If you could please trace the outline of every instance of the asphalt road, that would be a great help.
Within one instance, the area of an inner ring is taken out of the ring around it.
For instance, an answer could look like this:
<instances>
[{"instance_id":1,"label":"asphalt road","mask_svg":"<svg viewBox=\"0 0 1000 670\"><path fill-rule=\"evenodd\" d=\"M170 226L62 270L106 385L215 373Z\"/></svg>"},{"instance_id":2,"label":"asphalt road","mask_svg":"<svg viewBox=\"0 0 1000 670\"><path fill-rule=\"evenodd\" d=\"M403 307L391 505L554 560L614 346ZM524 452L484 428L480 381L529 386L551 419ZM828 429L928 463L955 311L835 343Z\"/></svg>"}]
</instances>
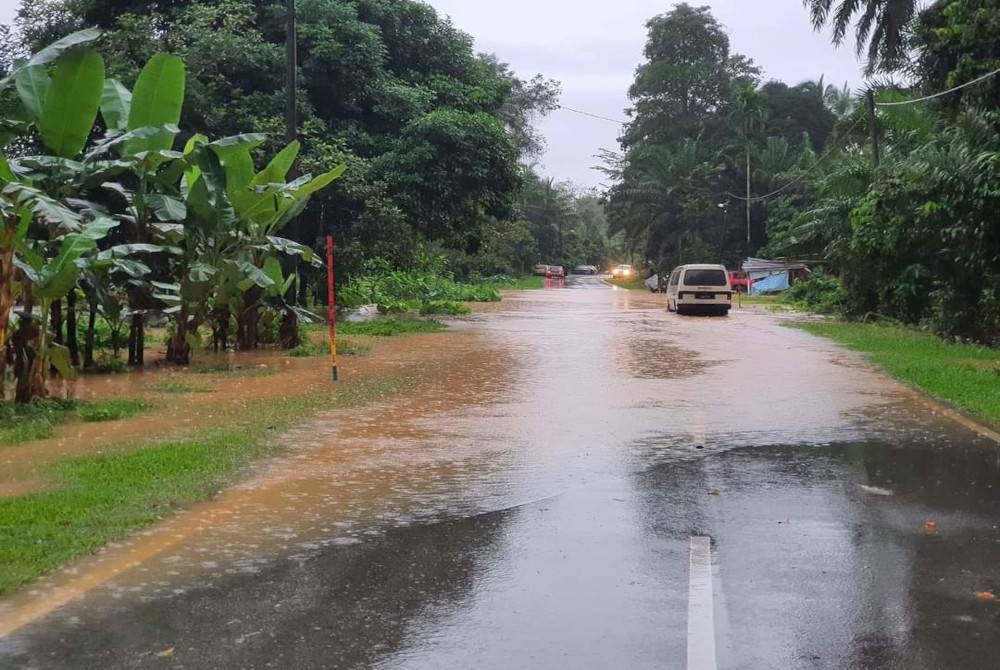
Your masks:
<instances>
[{"instance_id":1,"label":"asphalt road","mask_svg":"<svg viewBox=\"0 0 1000 670\"><path fill-rule=\"evenodd\" d=\"M0 667L57 668L810 668L996 668L1000 649L1000 605L975 596L1000 587L1000 446L968 431L849 354L763 314L737 312L727 318L682 317L666 313L661 296L611 289L596 278L570 278L563 289L521 293L435 337L414 339L414 356L422 346L451 346L451 364L429 371L415 392L361 412L332 411L287 437L293 453L240 488L94 563L39 586L30 602L0 604L0 622L21 615L20 624L0 640Z\"/></svg>"}]
</instances>

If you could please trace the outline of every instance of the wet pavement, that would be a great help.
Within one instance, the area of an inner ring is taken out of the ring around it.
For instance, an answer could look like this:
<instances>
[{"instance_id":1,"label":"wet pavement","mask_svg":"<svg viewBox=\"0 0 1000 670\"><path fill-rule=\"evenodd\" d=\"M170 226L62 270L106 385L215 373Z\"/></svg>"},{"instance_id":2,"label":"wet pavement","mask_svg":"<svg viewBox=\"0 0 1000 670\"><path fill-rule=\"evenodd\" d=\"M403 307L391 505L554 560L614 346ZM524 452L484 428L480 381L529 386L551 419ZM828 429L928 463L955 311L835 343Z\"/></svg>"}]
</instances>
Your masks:
<instances>
[{"instance_id":1,"label":"wet pavement","mask_svg":"<svg viewBox=\"0 0 1000 670\"><path fill-rule=\"evenodd\" d=\"M1000 592L1000 446L953 422L906 388L886 380L853 355L761 314L738 311L728 318L681 317L666 313L661 296L618 290L590 278L568 281L565 289L518 293L437 335L418 338L394 359L399 366L426 363L415 390L373 407L327 412L287 436L291 452L219 497L0 602L0 667L37 668L907 668L995 668L1000 639Z\"/></svg>"}]
</instances>

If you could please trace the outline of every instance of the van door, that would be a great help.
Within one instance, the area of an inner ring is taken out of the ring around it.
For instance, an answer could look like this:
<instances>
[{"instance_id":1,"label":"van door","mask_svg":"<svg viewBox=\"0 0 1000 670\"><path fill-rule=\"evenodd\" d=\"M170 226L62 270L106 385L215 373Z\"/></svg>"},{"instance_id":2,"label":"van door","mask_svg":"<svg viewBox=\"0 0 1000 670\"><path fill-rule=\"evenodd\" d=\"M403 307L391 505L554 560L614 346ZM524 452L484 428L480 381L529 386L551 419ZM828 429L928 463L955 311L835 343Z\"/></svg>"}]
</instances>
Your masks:
<instances>
[{"instance_id":1,"label":"van door","mask_svg":"<svg viewBox=\"0 0 1000 670\"><path fill-rule=\"evenodd\" d=\"M670 276L667 291L667 297L668 311L674 311L676 308L676 301L682 268L676 268Z\"/></svg>"}]
</instances>

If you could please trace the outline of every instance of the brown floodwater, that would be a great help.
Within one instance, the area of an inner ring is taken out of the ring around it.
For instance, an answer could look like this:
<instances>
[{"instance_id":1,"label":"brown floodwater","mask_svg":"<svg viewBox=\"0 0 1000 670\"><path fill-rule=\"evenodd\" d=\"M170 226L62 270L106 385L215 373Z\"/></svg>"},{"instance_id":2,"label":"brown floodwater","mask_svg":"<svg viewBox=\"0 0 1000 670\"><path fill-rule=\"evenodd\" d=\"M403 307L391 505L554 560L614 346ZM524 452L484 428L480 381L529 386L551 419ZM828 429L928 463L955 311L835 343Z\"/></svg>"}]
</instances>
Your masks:
<instances>
[{"instance_id":1,"label":"brown floodwater","mask_svg":"<svg viewBox=\"0 0 1000 670\"><path fill-rule=\"evenodd\" d=\"M0 637L40 620L75 626L82 608L94 615L155 602L166 608L206 593L229 594L246 580L266 580L289 564L302 570L341 549L387 546L396 550L395 537L516 510L482 561L488 574L452 612L432 596L419 625L431 630L446 618L462 640L480 639L499 612L520 611L517 598L561 583L549 566L573 563L583 576L561 594L578 608L594 610L663 573L664 528L677 518L643 507L665 495L696 518L683 540L710 516L706 494L747 472L756 474L752 490L788 494L780 519L812 506L821 511L856 504L853 484L797 490L802 481L827 483L859 447L836 448L870 441L931 443L958 434L949 417L904 386L886 379L859 357L781 323L782 317L749 310L724 318L679 317L665 312L662 296L611 289L595 284L588 288L514 293L452 324L449 332L377 343L370 357L344 360L343 386L368 375L389 374L413 379L409 389L366 405L321 412L279 438L284 454L259 465L245 480L215 497L0 601ZM93 451L93 442L110 435L114 444L164 429L163 416L180 414L187 422L224 421L245 399L331 391L322 359L286 359L267 353L239 359L244 366L266 366L267 374L181 375L187 381L204 379L212 392L167 398L155 395L159 410L123 423L116 434L76 425L42 446L40 462ZM156 372L106 382L119 385L114 393L144 394L149 380L179 373ZM572 528L574 542L611 536L573 553L546 542L562 528ZM446 656L405 656L415 667L450 667L469 655ZM604 582L588 569L605 561L622 570L624 582ZM5 449L0 458L29 475L32 458ZM723 464L728 453L736 465L715 483L706 457ZM832 521L815 522L822 541L842 540ZM573 600L572 592L605 587L594 603ZM356 585L360 600L380 589L373 579ZM416 570L420 559L404 553L403 570ZM72 430L94 430L83 445L70 435ZM816 467L808 459L811 447L826 460ZM558 617L538 623L559 632ZM103 386L77 393L112 393ZM559 525L541 520L559 512ZM431 652L416 641L414 654ZM519 575L510 591L499 587ZM532 581L545 572L549 582ZM698 493L683 490L692 481Z\"/></svg>"}]
</instances>

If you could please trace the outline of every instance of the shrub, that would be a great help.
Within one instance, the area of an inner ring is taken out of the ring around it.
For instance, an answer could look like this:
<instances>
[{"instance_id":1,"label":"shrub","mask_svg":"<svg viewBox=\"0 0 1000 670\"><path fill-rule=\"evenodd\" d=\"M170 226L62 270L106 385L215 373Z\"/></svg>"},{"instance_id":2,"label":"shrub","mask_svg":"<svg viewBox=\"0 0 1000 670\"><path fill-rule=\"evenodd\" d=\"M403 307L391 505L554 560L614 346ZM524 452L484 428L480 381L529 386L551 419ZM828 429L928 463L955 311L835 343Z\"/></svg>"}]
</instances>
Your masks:
<instances>
[{"instance_id":1,"label":"shrub","mask_svg":"<svg viewBox=\"0 0 1000 670\"><path fill-rule=\"evenodd\" d=\"M843 286L837 278L820 271L815 271L808 278L795 283L786 294L786 299L795 305L816 313L827 314L840 313L844 308L846 297Z\"/></svg>"}]
</instances>

